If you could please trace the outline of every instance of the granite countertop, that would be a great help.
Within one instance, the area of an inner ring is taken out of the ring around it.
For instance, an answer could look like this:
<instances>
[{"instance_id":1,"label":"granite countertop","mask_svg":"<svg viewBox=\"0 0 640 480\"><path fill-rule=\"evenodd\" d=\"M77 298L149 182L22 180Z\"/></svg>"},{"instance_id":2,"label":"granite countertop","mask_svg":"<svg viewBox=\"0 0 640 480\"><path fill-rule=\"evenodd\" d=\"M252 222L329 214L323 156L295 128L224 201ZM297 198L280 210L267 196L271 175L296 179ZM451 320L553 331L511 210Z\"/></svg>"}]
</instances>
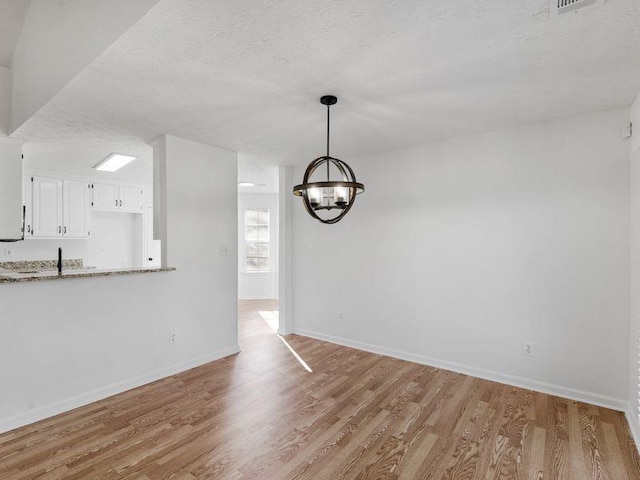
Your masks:
<instances>
[{"instance_id":1,"label":"granite countertop","mask_svg":"<svg viewBox=\"0 0 640 480\"><path fill-rule=\"evenodd\" d=\"M6 262L0 262L0 283L10 283L55 280L73 278L80 278L110 276L175 271L174 267L135 267L129 268L107 269L85 268L81 259L63 260L63 271L59 275L57 271L57 262L52 260L36 261Z\"/></svg>"}]
</instances>

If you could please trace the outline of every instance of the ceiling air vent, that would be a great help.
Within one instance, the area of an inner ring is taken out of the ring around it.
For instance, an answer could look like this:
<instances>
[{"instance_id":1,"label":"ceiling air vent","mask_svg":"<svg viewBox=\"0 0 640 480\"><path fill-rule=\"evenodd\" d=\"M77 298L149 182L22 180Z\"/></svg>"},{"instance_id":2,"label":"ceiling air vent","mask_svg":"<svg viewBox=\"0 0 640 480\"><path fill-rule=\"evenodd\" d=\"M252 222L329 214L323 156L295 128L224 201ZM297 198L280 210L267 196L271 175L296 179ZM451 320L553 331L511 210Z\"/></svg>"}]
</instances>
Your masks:
<instances>
[{"instance_id":1,"label":"ceiling air vent","mask_svg":"<svg viewBox=\"0 0 640 480\"><path fill-rule=\"evenodd\" d=\"M552 17L592 7L600 6L604 4L606 0L550 0L551 13Z\"/></svg>"}]
</instances>

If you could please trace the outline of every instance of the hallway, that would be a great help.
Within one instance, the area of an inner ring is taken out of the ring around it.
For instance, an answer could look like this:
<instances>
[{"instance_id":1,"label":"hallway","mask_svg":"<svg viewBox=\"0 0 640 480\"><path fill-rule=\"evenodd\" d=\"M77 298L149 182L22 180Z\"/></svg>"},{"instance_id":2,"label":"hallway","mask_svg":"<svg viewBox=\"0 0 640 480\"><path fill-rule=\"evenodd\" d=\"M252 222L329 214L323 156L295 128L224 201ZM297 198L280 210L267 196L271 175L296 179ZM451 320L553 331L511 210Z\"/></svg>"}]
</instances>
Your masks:
<instances>
[{"instance_id":1,"label":"hallway","mask_svg":"<svg viewBox=\"0 0 640 480\"><path fill-rule=\"evenodd\" d=\"M262 337L274 334L275 332L260 314L260 312L273 312L277 317L278 309L278 299L266 299L264 300L238 300L238 319L239 341L241 349L243 345L251 346L256 337Z\"/></svg>"}]
</instances>

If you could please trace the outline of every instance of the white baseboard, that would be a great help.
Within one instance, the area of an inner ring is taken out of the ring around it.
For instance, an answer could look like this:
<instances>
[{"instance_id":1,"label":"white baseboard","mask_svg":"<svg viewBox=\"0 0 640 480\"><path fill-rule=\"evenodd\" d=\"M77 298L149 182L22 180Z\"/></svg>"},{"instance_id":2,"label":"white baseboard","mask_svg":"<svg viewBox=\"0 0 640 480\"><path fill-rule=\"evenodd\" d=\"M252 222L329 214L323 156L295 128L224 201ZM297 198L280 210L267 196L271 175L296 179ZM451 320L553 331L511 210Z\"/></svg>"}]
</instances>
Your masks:
<instances>
[{"instance_id":1,"label":"white baseboard","mask_svg":"<svg viewBox=\"0 0 640 480\"><path fill-rule=\"evenodd\" d=\"M302 329L294 328L293 333L300 335L373 353L456 372L496 382L536 391L624 412L627 410L628 403L624 400L560 386L534 380L470 366L422 355L399 351L379 346L332 336Z\"/></svg>"},{"instance_id":2,"label":"white baseboard","mask_svg":"<svg viewBox=\"0 0 640 480\"><path fill-rule=\"evenodd\" d=\"M278 298L277 297L269 296L246 296L240 297L239 295L238 300L265 300L269 301L274 300L278 300Z\"/></svg>"},{"instance_id":3,"label":"white baseboard","mask_svg":"<svg viewBox=\"0 0 640 480\"><path fill-rule=\"evenodd\" d=\"M17 428L39 421L106 398L184 371L240 352L239 347L236 345L162 369L88 392L57 402L34 409L11 417L0 419L0 433L4 433Z\"/></svg>"}]
</instances>

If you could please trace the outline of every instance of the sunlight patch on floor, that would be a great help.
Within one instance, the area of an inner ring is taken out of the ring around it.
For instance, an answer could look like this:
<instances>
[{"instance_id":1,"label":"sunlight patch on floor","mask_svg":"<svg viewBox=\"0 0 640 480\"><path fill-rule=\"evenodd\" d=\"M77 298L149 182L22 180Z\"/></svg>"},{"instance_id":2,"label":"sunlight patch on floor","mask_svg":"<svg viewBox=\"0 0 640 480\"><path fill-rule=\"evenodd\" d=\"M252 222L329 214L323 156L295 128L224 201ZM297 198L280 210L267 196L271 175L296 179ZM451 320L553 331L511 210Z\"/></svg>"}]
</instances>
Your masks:
<instances>
[{"instance_id":1,"label":"sunlight patch on floor","mask_svg":"<svg viewBox=\"0 0 640 480\"><path fill-rule=\"evenodd\" d=\"M308 366L308 365L298 354L282 336L278 335L277 335L298 361L308 372L313 373L312 369Z\"/></svg>"},{"instance_id":2,"label":"sunlight patch on floor","mask_svg":"<svg viewBox=\"0 0 640 480\"><path fill-rule=\"evenodd\" d=\"M277 332L279 327L279 311L258 311L258 313L262 318L274 332Z\"/></svg>"}]
</instances>

